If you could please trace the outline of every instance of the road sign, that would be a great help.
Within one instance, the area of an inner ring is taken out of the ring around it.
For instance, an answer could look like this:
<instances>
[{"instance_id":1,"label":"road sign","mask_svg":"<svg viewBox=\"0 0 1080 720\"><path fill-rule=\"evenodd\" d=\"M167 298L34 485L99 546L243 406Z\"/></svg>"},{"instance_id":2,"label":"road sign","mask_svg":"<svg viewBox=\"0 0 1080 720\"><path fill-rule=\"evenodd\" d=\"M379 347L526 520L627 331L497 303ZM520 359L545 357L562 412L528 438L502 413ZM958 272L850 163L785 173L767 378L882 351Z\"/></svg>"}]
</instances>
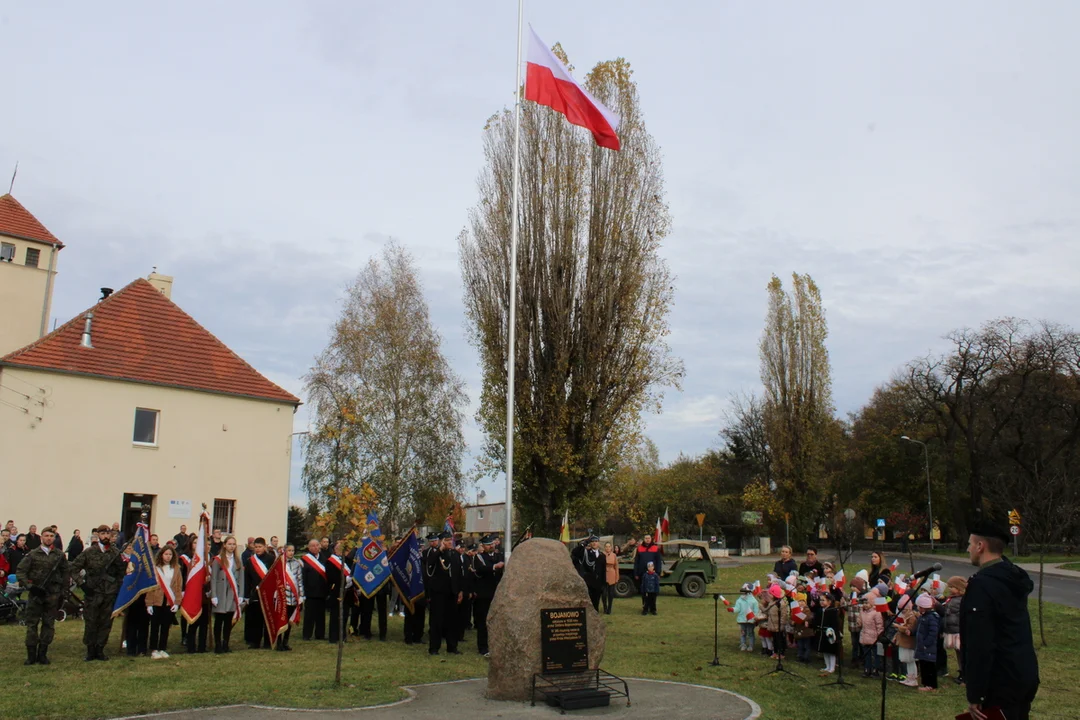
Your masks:
<instances>
[{"instance_id":1,"label":"road sign","mask_svg":"<svg viewBox=\"0 0 1080 720\"><path fill-rule=\"evenodd\" d=\"M1017 510L1013 509L1008 514L1009 525L1013 526L1019 526L1021 523L1021 518Z\"/></svg>"},{"instance_id":2,"label":"road sign","mask_svg":"<svg viewBox=\"0 0 1080 720\"><path fill-rule=\"evenodd\" d=\"M879 528L884 528L885 526L885 519L883 518L878 518L876 522L876 526Z\"/></svg>"},{"instance_id":3,"label":"road sign","mask_svg":"<svg viewBox=\"0 0 1080 720\"><path fill-rule=\"evenodd\" d=\"M702 527L706 516L704 513L698 513L695 517L700 529Z\"/></svg>"},{"instance_id":4,"label":"road sign","mask_svg":"<svg viewBox=\"0 0 1080 720\"><path fill-rule=\"evenodd\" d=\"M1019 525L1014 525L1010 526L1010 532L1013 536L1017 536L1019 535L1021 530Z\"/></svg>"}]
</instances>

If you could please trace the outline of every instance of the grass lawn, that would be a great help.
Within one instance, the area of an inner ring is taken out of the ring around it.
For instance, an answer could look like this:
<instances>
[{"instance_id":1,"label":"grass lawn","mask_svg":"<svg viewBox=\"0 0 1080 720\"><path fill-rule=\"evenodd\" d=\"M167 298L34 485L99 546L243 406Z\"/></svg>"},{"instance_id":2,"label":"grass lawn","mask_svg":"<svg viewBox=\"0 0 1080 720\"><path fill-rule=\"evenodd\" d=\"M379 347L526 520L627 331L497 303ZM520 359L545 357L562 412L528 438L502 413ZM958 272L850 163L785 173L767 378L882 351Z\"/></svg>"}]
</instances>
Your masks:
<instances>
[{"instance_id":1,"label":"grass lawn","mask_svg":"<svg viewBox=\"0 0 1080 720\"><path fill-rule=\"evenodd\" d=\"M1074 571L1080 571L1080 562L1071 562L1060 566L1061 569L1069 570Z\"/></svg>"},{"instance_id":2,"label":"grass lawn","mask_svg":"<svg viewBox=\"0 0 1080 720\"><path fill-rule=\"evenodd\" d=\"M116 650L120 627L114 626L109 662L82 662L81 621L58 623L57 639L51 651L52 666L22 668L23 629L13 625L0 626L0 647L6 660L4 692L0 694L0 717L90 718L236 703L248 703L307 708L360 706L396 700L405 695L397 686L484 676L487 661L473 653L474 635L467 633L462 656L429 657L423 648L402 644L402 618L390 618L390 641L351 641L346 647L342 688L333 686L334 648L327 643L293 641L294 652L248 651L234 635L234 645L243 648L227 656L174 654L169 660L127 659ZM738 629L731 614L720 612L720 659L727 667L712 668L713 601L684 599L666 589L658 600L658 617L641 617L638 599L616 600L614 615L607 618L608 638L603 668L618 675L672 680L721 687L749 696L762 706L765 718L875 718L879 708L879 683L850 674L854 688L820 688L819 659L809 666L789 663L800 679L783 676L760 677L775 664L759 654L737 653ZM1040 718L1074 718L1080 702L1080 668L1075 661L1080 647L1080 610L1048 604L1046 612L1051 645L1038 651L1043 683L1032 714ZM946 679L940 692L931 696L890 682L888 689L890 719L952 717L966 707L962 689ZM734 601L740 583L762 577L771 564L722 569L714 589ZM172 644L178 647L178 628L173 628Z\"/></svg>"}]
</instances>

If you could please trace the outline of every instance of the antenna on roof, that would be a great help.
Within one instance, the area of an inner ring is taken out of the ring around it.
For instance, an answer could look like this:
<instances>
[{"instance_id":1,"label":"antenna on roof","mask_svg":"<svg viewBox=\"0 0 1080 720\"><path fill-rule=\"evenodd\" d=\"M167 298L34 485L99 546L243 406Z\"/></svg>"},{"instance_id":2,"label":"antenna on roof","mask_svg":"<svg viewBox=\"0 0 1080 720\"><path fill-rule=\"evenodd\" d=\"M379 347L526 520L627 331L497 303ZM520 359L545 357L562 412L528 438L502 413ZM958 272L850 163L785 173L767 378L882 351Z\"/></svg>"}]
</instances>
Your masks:
<instances>
[{"instance_id":1,"label":"antenna on roof","mask_svg":"<svg viewBox=\"0 0 1080 720\"><path fill-rule=\"evenodd\" d=\"M16 162L14 170L9 186L9 194L11 194L16 177L18 168L18 160Z\"/></svg>"}]
</instances>

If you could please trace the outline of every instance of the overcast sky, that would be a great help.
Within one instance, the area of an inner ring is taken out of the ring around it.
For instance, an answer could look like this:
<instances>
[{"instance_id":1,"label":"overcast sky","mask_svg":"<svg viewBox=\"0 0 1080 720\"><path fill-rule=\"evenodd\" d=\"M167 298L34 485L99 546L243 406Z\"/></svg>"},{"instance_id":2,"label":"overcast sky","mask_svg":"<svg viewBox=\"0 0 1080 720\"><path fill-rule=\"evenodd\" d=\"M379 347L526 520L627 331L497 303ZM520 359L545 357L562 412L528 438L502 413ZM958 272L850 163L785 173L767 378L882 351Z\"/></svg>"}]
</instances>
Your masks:
<instances>
[{"instance_id":1,"label":"overcast sky","mask_svg":"<svg viewBox=\"0 0 1080 720\"><path fill-rule=\"evenodd\" d=\"M662 147L674 229L661 251L677 277L671 345L687 366L683 392L668 392L663 414L646 420L665 462L715 446L729 396L758 387L758 346L770 273L810 272L821 288L828 315L836 407L841 415L855 410L903 363L940 345L943 333L1005 315L1050 319L1080 327L1080 139L1079 2L908 2L904 3L580 2L550 0L527 7L527 19L547 43L562 42L580 76L597 61L624 55L633 65L647 125ZM400 3L232 1L225 3L65 2L0 4L0 57L5 92L0 114L0 187L20 161L14 195L67 245L60 258L53 312L62 323L95 302L100 286L119 288L153 268L176 277L173 300L274 381L302 397L301 377L325 342L345 284L390 235L414 253L444 349L473 398L465 437L474 450L482 439L472 419L480 386L476 352L466 343L455 239L476 199L483 121L514 97L516 8L513 2ZM482 485L491 500L504 495L498 481ZM299 458L293 467L293 498L299 501ZM308 428L303 408L295 430Z\"/></svg>"}]
</instances>

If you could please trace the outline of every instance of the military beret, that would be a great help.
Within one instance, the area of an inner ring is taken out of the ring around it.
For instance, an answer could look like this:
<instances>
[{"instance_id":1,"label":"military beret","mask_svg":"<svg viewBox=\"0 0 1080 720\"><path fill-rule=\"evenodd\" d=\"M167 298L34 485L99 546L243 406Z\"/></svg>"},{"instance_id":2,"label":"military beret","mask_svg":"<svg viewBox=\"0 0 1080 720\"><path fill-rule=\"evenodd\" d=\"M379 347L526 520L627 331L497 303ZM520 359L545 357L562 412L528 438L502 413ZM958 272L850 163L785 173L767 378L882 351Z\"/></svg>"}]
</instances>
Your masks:
<instances>
[{"instance_id":1,"label":"military beret","mask_svg":"<svg viewBox=\"0 0 1080 720\"><path fill-rule=\"evenodd\" d=\"M1000 540L1005 543L1009 543L1011 539L1008 531L1002 526L988 520L983 519L976 522L970 529L970 534L988 538L995 538Z\"/></svg>"},{"instance_id":2,"label":"military beret","mask_svg":"<svg viewBox=\"0 0 1080 720\"><path fill-rule=\"evenodd\" d=\"M479 542L483 545L489 545L493 544L494 538L490 535L485 535L481 537Z\"/></svg>"}]
</instances>

